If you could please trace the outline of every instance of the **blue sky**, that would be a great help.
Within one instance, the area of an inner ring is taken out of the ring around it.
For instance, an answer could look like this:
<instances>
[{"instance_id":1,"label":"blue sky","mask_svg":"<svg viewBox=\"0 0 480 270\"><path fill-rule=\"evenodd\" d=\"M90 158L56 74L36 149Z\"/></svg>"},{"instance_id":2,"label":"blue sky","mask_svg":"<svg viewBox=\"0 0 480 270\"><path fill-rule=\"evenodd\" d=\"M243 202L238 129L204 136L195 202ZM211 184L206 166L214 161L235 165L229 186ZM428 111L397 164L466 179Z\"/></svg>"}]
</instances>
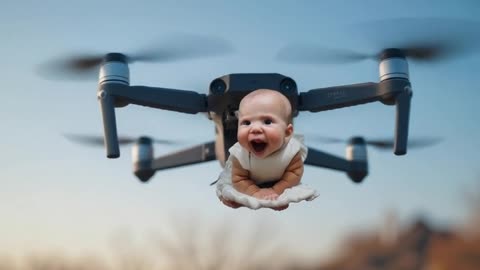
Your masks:
<instances>
[{"instance_id":1,"label":"blue sky","mask_svg":"<svg viewBox=\"0 0 480 270\"><path fill-rule=\"evenodd\" d=\"M0 13L2 91L0 157L0 253L26 253L37 250L62 249L73 252L98 249L106 244L115 232L126 230L139 237L169 225L171 215L187 215L193 211L200 222L208 224L227 219L257 223L267 220L285 234L285 238L302 253L328 253L340 236L354 228L380 223L386 211L394 208L402 219L408 219L422 213L441 225L462 222L467 212L463 192L478 185L480 174L478 156L480 132L478 105L480 79L476 68L480 61L480 53L430 65L409 63L413 95L410 136L442 137L442 143L430 148L414 150L402 157L369 149L369 176L362 185L353 185L344 174L320 168L307 167L303 180L318 189L321 196L312 202L293 206L285 212L237 210L227 209L219 203L209 183L218 176L221 167L215 162L158 172L148 185L139 183L131 172L130 148L122 148L122 157L117 160L106 160L104 150L76 145L62 137L63 133L101 134L102 126L96 95L96 81L50 81L38 76L35 67L64 53L84 52L131 51L146 45L153 40L177 33L191 33L224 37L234 44L237 52L227 56L164 64L135 64L130 66L131 84L195 90L203 93L212 79L230 73L281 73L295 79L301 91L321 87L378 81L378 65L374 61L340 65L296 65L280 63L272 59L276 51L293 41L369 51L369 42L351 31L357 23L381 19L412 17L440 17L475 20L480 8L478 2L465 0L458 3L449 1L278 1L85 1L70 3L63 1L3 1ZM162 146L155 149L157 155L213 139L214 124L201 115L189 115L132 106L117 110L118 133L135 136L144 134L164 139L177 139L188 142L181 146ZM348 138L355 135L378 138L393 136L395 108L376 103L333 111L300 114L295 123L298 133L312 134ZM312 141L311 146L344 156L344 145L315 145ZM312 234L319 238L311 243Z\"/></svg>"}]
</instances>

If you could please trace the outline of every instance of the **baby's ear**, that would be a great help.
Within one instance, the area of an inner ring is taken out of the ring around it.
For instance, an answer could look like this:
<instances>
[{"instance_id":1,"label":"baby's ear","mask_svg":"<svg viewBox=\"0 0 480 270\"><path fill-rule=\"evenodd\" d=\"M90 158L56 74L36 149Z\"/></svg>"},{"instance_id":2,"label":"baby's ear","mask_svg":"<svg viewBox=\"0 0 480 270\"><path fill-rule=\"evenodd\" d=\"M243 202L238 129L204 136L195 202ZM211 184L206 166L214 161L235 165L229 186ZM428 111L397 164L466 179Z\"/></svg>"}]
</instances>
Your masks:
<instances>
[{"instance_id":1,"label":"baby's ear","mask_svg":"<svg viewBox=\"0 0 480 270\"><path fill-rule=\"evenodd\" d=\"M293 126L290 122L290 125L289 123L285 131L285 138L288 143L289 139L293 136Z\"/></svg>"}]
</instances>

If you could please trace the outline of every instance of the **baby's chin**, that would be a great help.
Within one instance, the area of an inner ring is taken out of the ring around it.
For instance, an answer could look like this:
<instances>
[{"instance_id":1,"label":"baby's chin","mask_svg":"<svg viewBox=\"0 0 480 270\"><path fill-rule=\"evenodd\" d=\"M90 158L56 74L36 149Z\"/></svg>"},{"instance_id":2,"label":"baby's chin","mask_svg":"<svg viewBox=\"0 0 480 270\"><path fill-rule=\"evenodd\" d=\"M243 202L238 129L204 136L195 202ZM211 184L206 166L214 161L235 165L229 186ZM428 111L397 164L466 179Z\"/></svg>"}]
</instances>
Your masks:
<instances>
[{"instance_id":1,"label":"baby's chin","mask_svg":"<svg viewBox=\"0 0 480 270\"><path fill-rule=\"evenodd\" d=\"M249 152L255 156L255 157L259 159L263 159L269 156L271 154L268 154L264 152L261 152L251 151Z\"/></svg>"}]
</instances>

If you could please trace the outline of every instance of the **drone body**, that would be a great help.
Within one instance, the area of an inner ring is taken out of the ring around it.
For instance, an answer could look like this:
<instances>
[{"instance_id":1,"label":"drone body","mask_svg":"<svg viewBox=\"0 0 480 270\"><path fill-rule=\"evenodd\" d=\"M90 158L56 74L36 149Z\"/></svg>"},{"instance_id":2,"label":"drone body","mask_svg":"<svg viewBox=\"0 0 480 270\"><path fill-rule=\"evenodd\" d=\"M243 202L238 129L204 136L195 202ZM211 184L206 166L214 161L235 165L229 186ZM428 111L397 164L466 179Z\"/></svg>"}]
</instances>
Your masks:
<instances>
[{"instance_id":1,"label":"drone body","mask_svg":"<svg viewBox=\"0 0 480 270\"><path fill-rule=\"evenodd\" d=\"M75 56L54 64L51 69L41 69L55 74L88 75L100 66L100 71L97 96L100 104L103 119L104 135L100 143L95 137L94 142L105 146L107 158L116 158L120 156L119 144L126 141L117 135L115 108L120 108L131 104L191 114L204 113L215 123L215 140L154 159L152 138L142 137L137 140L133 148L134 173L141 181L147 181L159 170L215 160L224 166L229 154L228 149L236 143L238 121L235 113L242 98L249 93L258 89L269 89L281 92L291 103L294 117L303 111L318 112L369 103L378 101L384 104L396 107L394 140L366 140L361 137L354 137L349 140L347 147L347 156L343 158L309 147L305 164L346 172L354 182L361 182L368 173L366 145L371 145L383 148L393 148L394 155L406 155L408 141L413 147L432 143L428 140L419 143L408 139L410 108L412 93L407 59L426 62L475 51L480 45L478 32L479 24L454 20L418 19L406 18L365 25L369 30L376 30L379 25L383 31L373 31L374 37L389 36L394 38L405 35L413 29L424 31L426 39L407 38L406 43L389 46L380 45L383 49L373 54L337 49L330 50L316 47L287 47L277 54L277 58L291 63L298 62L308 63L349 62L369 59L379 61L379 81L331 87L299 90L294 80L287 76L275 73L255 74L229 74L215 79L211 82L208 94L185 90L143 86L130 86L129 63L140 61L161 61L165 62L201 56L209 56L229 51L230 47L224 41L195 37L174 41L170 40L154 49L132 54L111 53L94 56ZM432 25L443 31L433 35ZM456 32L449 26L459 26ZM340 142L336 138L328 142Z\"/></svg>"},{"instance_id":2,"label":"drone body","mask_svg":"<svg viewBox=\"0 0 480 270\"><path fill-rule=\"evenodd\" d=\"M152 141L147 138L141 138L133 149L134 165L134 172L142 181L146 181L158 170L218 159L223 167L228 156L228 149L236 142L238 120L235 113L242 98L249 93L258 89L269 89L278 91L285 95L291 103L293 113L296 117L300 111L316 112L378 101L388 105L397 105L394 153L398 155L405 155L407 148L409 112L410 108L411 90L406 59L399 50L391 49L385 51L380 62L380 83L366 83L315 89L299 93L295 80L280 74L229 74L213 80L207 95L192 91L129 85L129 73L127 59L124 55L117 53L107 54L100 69L98 96L103 118L106 150L108 158L116 158L120 156L115 115L115 107L123 107L129 104L134 104L167 110L193 114L201 112L206 113L215 124L216 136L215 141L209 142L181 151L155 159L153 157ZM309 153L304 164L324 167L346 172L353 181L361 182L368 173L365 142L362 138L353 138L347 149L347 159L334 156L309 147Z\"/></svg>"}]
</instances>

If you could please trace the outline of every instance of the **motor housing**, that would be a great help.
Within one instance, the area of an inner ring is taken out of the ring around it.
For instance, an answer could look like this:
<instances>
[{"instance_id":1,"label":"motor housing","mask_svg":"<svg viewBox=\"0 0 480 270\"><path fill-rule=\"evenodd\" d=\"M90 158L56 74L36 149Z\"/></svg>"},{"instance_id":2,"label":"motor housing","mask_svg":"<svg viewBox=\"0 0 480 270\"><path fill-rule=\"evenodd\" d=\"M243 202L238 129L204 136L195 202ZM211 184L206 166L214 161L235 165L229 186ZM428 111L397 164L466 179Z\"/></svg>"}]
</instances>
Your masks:
<instances>
[{"instance_id":1,"label":"motor housing","mask_svg":"<svg viewBox=\"0 0 480 270\"><path fill-rule=\"evenodd\" d=\"M152 143L152 139L145 137L140 137L135 143L132 148L132 153L133 171L136 176L143 182L147 181L153 176L155 172L152 168L152 164L154 153L154 151Z\"/></svg>"},{"instance_id":2,"label":"motor housing","mask_svg":"<svg viewBox=\"0 0 480 270\"><path fill-rule=\"evenodd\" d=\"M349 140L346 150L346 158L350 163L350 168L347 174L352 181L356 183L361 183L368 173L367 151L365 140L361 137L354 137Z\"/></svg>"},{"instance_id":3,"label":"motor housing","mask_svg":"<svg viewBox=\"0 0 480 270\"><path fill-rule=\"evenodd\" d=\"M402 51L398 49L385 49L380 56L379 71L380 82L381 81L392 79L404 79L409 80L409 72L407 60Z\"/></svg>"}]
</instances>

